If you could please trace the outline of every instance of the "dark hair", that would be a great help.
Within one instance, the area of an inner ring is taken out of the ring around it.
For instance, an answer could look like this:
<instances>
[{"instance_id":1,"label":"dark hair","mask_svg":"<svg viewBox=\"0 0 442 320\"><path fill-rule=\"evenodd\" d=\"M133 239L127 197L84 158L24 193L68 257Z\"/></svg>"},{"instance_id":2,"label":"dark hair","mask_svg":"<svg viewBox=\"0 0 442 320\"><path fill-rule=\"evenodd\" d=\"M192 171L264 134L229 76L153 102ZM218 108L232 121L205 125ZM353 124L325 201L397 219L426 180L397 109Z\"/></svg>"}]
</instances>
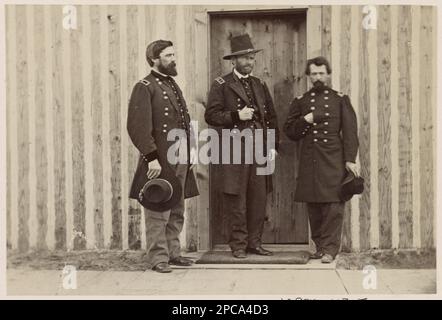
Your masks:
<instances>
[{"instance_id":1,"label":"dark hair","mask_svg":"<svg viewBox=\"0 0 442 320\"><path fill-rule=\"evenodd\" d=\"M330 65L328 61L325 57L321 56L319 56L308 60L306 66L305 73L306 75L310 75L310 65L315 64L313 65L320 66L325 65L327 73L330 74L331 74L332 71Z\"/></svg>"},{"instance_id":2,"label":"dark hair","mask_svg":"<svg viewBox=\"0 0 442 320\"><path fill-rule=\"evenodd\" d=\"M152 67L154 64L153 59L158 59L160 54L165 48L173 46L172 42L168 40L156 40L148 45L146 49L146 59L150 66Z\"/></svg>"}]
</instances>

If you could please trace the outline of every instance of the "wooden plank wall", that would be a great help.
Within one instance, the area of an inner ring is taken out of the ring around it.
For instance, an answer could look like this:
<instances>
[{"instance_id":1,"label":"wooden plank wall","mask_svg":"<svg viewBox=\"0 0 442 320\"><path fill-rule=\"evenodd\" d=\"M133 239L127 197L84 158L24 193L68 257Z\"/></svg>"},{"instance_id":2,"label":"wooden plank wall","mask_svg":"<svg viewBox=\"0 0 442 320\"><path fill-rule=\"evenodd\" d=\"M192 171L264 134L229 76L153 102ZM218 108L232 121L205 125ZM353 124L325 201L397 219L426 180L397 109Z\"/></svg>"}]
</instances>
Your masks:
<instances>
[{"instance_id":1,"label":"wooden plank wall","mask_svg":"<svg viewBox=\"0 0 442 320\"><path fill-rule=\"evenodd\" d=\"M178 60L178 81L184 92L193 119L199 120L199 130L204 129L203 108L207 93L208 25L207 14L203 6L76 6L77 30L63 29L63 6L7 5L6 9L7 123L7 238L8 248L23 251L31 249L142 249L146 247L144 219L141 207L127 196L138 155L128 138L125 125L128 99L134 83L149 71L144 55L146 44L159 37L174 41ZM366 183L366 192L347 203L343 237L343 250L363 250L371 248L435 247L434 195L436 76L436 9L428 6L374 6L377 18L376 29L366 30L361 26L367 15L362 6L324 6L311 8L314 19L307 21L307 52L311 55L322 54L332 62L332 87L348 94L358 115L360 150L358 158ZM206 249L210 240L208 219L209 215L208 168L200 165L197 173L202 196L187 203L186 223L182 236L185 247Z\"/></svg>"},{"instance_id":2,"label":"wooden plank wall","mask_svg":"<svg viewBox=\"0 0 442 320\"><path fill-rule=\"evenodd\" d=\"M127 103L134 84L150 71L145 58L145 48L149 42L160 38L173 40L177 52L179 76L177 80L183 89L193 115L204 106L195 103L195 56L184 53L193 51L195 38L194 22L194 6L76 6L77 30L63 29L63 6L7 5L6 9L7 51L8 177L8 247L25 251L29 249L134 249L145 248L144 221L140 205L127 197L137 158L137 152L129 140L126 130ZM190 226L195 234L197 215L193 213ZM156 19L169 22L157 24ZM194 248L198 239L192 239Z\"/></svg>"},{"instance_id":3,"label":"wooden plank wall","mask_svg":"<svg viewBox=\"0 0 442 320\"><path fill-rule=\"evenodd\" d=\"M322 6L322 54L331 61L333 71L332 76L333 87L349 95L358 117L360 149L357 159L366 182L364 195L353 198L346 206L343 236L343 250L365 250L371 248L404 248L431 247L435 245L434 206L434 195L435 179L427 173L433 172L435 147L433 114L436 105L434 95L436 88L435 77L436 37L436 9L428 6L332 6ZM376 17L375 29L364 29L362 23L368 19L369 9Z\"/></svg>"}]
</instances>

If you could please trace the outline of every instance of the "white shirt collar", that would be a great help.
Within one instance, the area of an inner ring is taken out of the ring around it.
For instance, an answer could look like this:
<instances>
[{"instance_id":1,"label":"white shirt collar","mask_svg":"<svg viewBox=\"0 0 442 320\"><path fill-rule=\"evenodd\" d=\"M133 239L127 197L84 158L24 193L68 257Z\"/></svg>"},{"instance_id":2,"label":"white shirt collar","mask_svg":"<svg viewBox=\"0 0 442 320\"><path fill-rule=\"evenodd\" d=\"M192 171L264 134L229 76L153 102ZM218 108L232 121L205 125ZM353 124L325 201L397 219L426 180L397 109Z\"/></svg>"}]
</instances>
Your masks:
<instances>
[{"instance_id":1,"label":"white shirt collar","mask_svg":"<svg viewBox=\"0 0 442 320\"><path fill-rule=\"evenodd\" d=\"M239 79L244 78L248 78L249 76L249 74L245 75L243 75L236 70L236 68L234 68L233 71Z\"/></svg>"}]
</instances>

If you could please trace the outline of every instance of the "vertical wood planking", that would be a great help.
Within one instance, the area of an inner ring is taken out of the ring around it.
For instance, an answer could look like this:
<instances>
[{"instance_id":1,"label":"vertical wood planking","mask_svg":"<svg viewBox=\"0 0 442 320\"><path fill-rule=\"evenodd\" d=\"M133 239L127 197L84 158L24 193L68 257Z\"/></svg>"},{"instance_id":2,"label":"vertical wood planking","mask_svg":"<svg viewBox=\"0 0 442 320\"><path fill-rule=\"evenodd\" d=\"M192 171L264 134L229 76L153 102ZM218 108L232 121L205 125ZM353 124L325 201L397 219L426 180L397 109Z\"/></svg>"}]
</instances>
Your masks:
<instances>
[{"instance_id":1,"label":"vertical wood planking","mask_svg":"<svg viewBox=\"0 0 442 320\"><path fill-rule=\"evenodd\" d=\"M127 6L127 23L125 32L127 33L127 52L125 65L127 65L126 86L122 87L125 91L122 101L121 109L123 114L122 117L122 135L126 138L127 167L126 171L127 175L123 181L126 186L126 190L122 194L128 201L128 248L135 250L141 248L141 236L140 232L141 214L141 210L137 205L137 201L128 199L129 190L130 186L136 166L136 149L129 140L126 126L128 102L134 84L145 75L140 77L138 73L144 64L140 59L143 55L144 50L139 48L139 37L138 33L141 32L140 28L132 28L132 22L138 22L140 16L144 13L136 6Z\"/></svg>"},{"instance_id":2,"label":"vertical wood planking","mask_svg":"<svg viewBox=\"0 0 442 320\"><path fill-rule=\"evenodd\" d=\"M341 36L342 32L341 23L341 6L331 6L331 23L330 21L331 28L331 49L330 58L332 69L331 81L331 85L334 90L341 91L340 77L341 67L340 69L341 62L341 58L340 54L348 54L348 52L344 53L340 46L341 42ZM349 94L346 91L345 94ZM345 31L348 32L348 30Z\"/></svg>"},{"instance_id":3,"label":"vertical wood planking","mask_svg":"<svg viewBox=\"0 0 442 320\"><path fill-rule=\"evenodd\" d=\"M51 21L51 6L44 6L44 15L43 19L44 23L45 43L45 56L44 58L46 62L45 73L45 105L46 123L45 142L47 145L47 167L48 169L46 178L48 187L48 202L47 206L48 210L47 217L46 239L45 241L49 250L53 250L55 247L55 218L56 214L55 209L55 190L54 183L55 179L54 172L55 165L54 156L55 152L54 147L54 132L55 126L53 121L54 119L54 108L52 87L53 59L52 54L55 46L52 38Z\"/></svg>"},{"instance_id":4,"label":"vertical wood planking","mask_svg":"<svg viewBox=\"0 0 442 320\"><path fill-rule=\"evenodd\" d=\"M103 110L102 89L101 75L103 71L103 65L102 56L103 44L100 35L100 31L103 26L100 20L100 11L102 10L99 6L95 5L90 7L90 18L91 30L90 45L91 65L92 78L91 91L92 98L91 102L92 134L93 144L92 142L93 182L94 204L93 203L95 245L100 249L104 248L104 235L103 231L104 223L103 215L104 211L103 161L103 154L104 150L103 145L104 136L103 127Z\"/></svg>"},{"instance_id":5,"label":"vertical wood planking","mask_svg":"<svg viewBox=\"0 0 442 320\"><path fill-rule=\"evenodd\" d=\"M420 144L419 149L421 157L420 168L420 173L421 213L420 217L421 237L421 243L422 247L435 247L435 230L436 224L432 216L435 216L434 199L434 169L433 164L435 159L433 154L435 142L435 122L434 109L436 105L436 70L437 66L436 59L436 32L436 11L434 7L426 6L421 6L420 48L419 58L420 64L420 86L419 90L420 94L420 106L419 110L420 118L419 124L420 128Z\"/></svg>"},{"instance_id":6,"label":"vertical wood planking","mask_svg":"<svg viewBox=\"0 0 442 320\"><path fill-rule=\"evenodd\" d=\"M361 23L360 10L359 6L351 6L351 66L351 101L357 115L358 129L361 125L361 117L359 97L360 93L360 85L358 80L361 73L359 60L360 34ZM351 200L351 236L353 249L357 251L361 249L360 242L360 204L361 196L354 196ZM361 151L360 147L356 161L359 166L360 164L360 157ZM359 142L362 138L359 134Z\"/></svg>"},{"instance_id":7,"label":"vertical wood planking","mask_svg":"<svg viewBox=\"0 0 442 320\"><path fill-rule=\"evenodd\" d=\"M108 21L109 45L109 55L108 76L109 94L110 138L111 164L111 182L112 204L112 230L111 249L122 249L122 225L121 182L121 141L120 118L120 52L120 42L119 37L120 19L118 6L108 6L108 13L107 17Z\"/></svg>"},{"instance_id":8,"label":"vertical wood planking","mask_svg":"<svg viewBox=\"0 0 442 320\"><path fill-rule=\"evenodd\" d=\"M322 50L321 54L329 61L331 61L332 45L333 45L332 40L332 6L328 5L324 6L322 6L322 37L321 41L322 41L321 47L322 45ZM333 64L332 67L333 69Z\"/></svg>"},{"instance_id":9,"label":"vertical wood planking","mask_svg":"<svg viewBox=\"0 0 442 320\"><path fill-rule=\"evenodd\" d=\"M129 235L128 231L129 223L128 219L129 215L128 190L127 186L128 176L128 159L129 155L128 150L128 135L126 130L127 108L124 107L127 102L128 58L128 45L127 14L129 10L128 6L120 5L122 6L118 6L119 11L118 14L120 23L118 27L119 34L120 52L119 58L120 72L120 84L119 97L120 101L118 106L121 113L119 130L120 128L121 154L121 223L122 241L122 249L124 250L128 249L129 245L128 237Z\"/></svg>"},{"instance_id":10,"label":"vertical wood planking","mask_svg":"<svg viewBox=\"0 0 442 320\"><path fill-rule=\"evenodd\" d=\"M333 81L333 87L338 82L341 91L351 97L353 96L353 92L351 91L352 75L351 52L352 48L351 43L351 32L352 28L351 11L351 6L342 6L339 13L336 18L340 20L340 29L331 30L334 33L340 33L340 39L339 43L334 43L332 48L334 51L336 47L340 48L338 52L340 56L340 65L338 66L334 64L334 70L340 68L339 79L337 82L335 77ZM344 215L342 239L342 250L346 252L351 251L352 245L352 238L351 227L353 222L351 217L352 205L350 201L346 202ZM353 106L355 108L354 99L351 99ZM352 68L355 68L354 64Z\"/></svg>"},{"instance_id":11,"label":"vertical wood planking","mask_svg":"<svg viewBox=\"0 0 442 320\"><path fill-rule=\"evenodd\" d=\"M378 121L379 123L377 108L378 110L378 68L373 66L378 66L378 53L377 30L366 30L368 38L368 57L369 89L369 111L370 156L370 213L370 241L369 248L379 248L379 191L377 187L378 185L378 159L374 156L378 154ZM374 8L378 8L375 5ZM382 113L380 116L383 117Z\"/></svg>"},{"instance_id":12,"label":"vertical wood planking","mask_svg":"<svg viewBox=\"0 0 442 320\"><path fill-rule=\"evenodd\" d=\"M391 99L391 116L390 120L391 134L391 142L392 170L391 178L392 194L392 221L391 223L392 247L397 249L399 245L399 150L398 146L399 142L399 117L398 94L399 86L398 82L399 80L398 66L398 6L391 6L390 12L391 14L391 20L390 24L391 28L391 79L390 83Z\"/></svg>"},{"instance_id":13,"label":"vertical wood planking","mask_svg":"<svg viewBox=\"0 0 442 320\"><path fill-rule=\"evenodd\" d=\"M195 58L195 31L194 10L194 6L183 6L184 14L183 21L185 25L182 30L184 36L182 52L184 56L181 60L185 65L185 81L187 84L186 89L186 99L189 112L192 121L197 120L197 104L195 100L196 81L195 70L196 61ZM198 202L189 200L186 203L187 222L185 247L190 251L198 251L198 216L199 212L198 207ZM193 173L195 174L198 166L194 166ZM198 131L194 131L194 135L198 135Z\"/></svg>"},{"instance_id":14,"label":"vertical wood planking","mask_svg":"<svg viewBox=\"0 0 442 320\"><path fill-rule=\"evenodd\" d=\"M35 93L34 97L36 114L35 119L31 119L35 122L35 143L36 187L37 220L30 224L30 228L37 231L36 247L39 249L47 249L46 239L48 227L47 226L48 215L53 213L49 211L48 200L48 163L46 129L47 125L46 121L47 117L46 108L47 103L45 93L50 84L46 82L46 76L45 71L47 67L46 50L49 49L45 47L47 34L45 35L44 6L34 6L34 24L30 31L33 38L33 42L35 55ZM34 34L31 33L34 29Z\"/></svg>"},{"instance_id":15,"label":"vertical wood planking","mask_svg":"<svg viewBox=\"0 0 442 320\"><path fill-rule=\"evenodd\" d=\"M26 251L30 248L44 249L97 248L134 249L145 248L145 227L140 205L127 197L138 154L128 139L125 126L128 99L134 83L147 73L144 53L146 44L159 38L174 40L177 52L179 75L177 79L184 92L192 119L198 119L200 131L205 128L203 102L206 98L209 83L193 80L208 77L207 65L195 63L211 57L207 52L207 14L204 8L168 6L109 7L105 6L76 6L78 30L64 30L62 6L7 6L7 131L8 135L7 242L10 247ZM434 247L434 166L435 44L435 9L428 6L377 6L378 30L363 30L361 24L361 7L311 6L308 11L306 50L309 58L322 54L332 62L332 83L334 88L349 94L358 116L361 146L358 160L367 183L365 193L355 197L347 204L343 235L343 248L359 249L401 247ZM197 172L201 196L187 201L185 230L181 236L188 249L207 249L210 243L209 223L208 166L198 165ZM85 233L87 242L81 237L73 235L73 229ZM295 73L303 72L304 62L296 65ZM158 25L158 19L174 21L168 25ZM299 41L302 32L298 30L290 35ZM255 32L253 25L247 24L243 31ZM292 52L297 60L304 48ZM225 67L220 58L220 72Z\"/></svg>"},{"instance_id":16,"label":"vertical wood planking","mask_svg":"<svg viewBox=\"0 0 442 320\"><path fill-rule=\"evenodd\" d=\"M74 248L75 227L74 206L74 200L73 157L72 153L74 149L73 142L73 130L72 126L73 122L72 113L72 102L73 98L72 94L73 86L71 72L71 60L73 59L71 50L72 42L70 37L72 30L70 29L65 29L64 26L59 26L62 31L62 42L63 52L62 65L64 78L62 82L64 85L64 95L63 108L65 109L64 126L63 130L65 131L65 162L66 174L65 176L66 192L66 245L68 251ZM62 20L64 16L62 13L63 6L58 6L57 9L63 16L57 18ZM75 194L75 198L79 197Z\"/></svg>"},{"instance_id":17,"label":"vertical wood planking","mask_svg":"<svg viewBox=\"0 0 442 320\"><path fill-rule=\"evenodd\" d=\"M370 123L370 86L369 57L368 53L369 47L368 42L369 38L368 36L369 30L364 29L360 23L358 26L360 35L359 58L360 71L359 84L359 136L360 144L359 151L361 170L361 174L365 180L365 187L364 192L361 197L360 206L360 247L364 250L370 248L371 208L371 199L372 195L371 180L371 170L370 148L371 144ZM362 12L362 6L357 6L359 17Z\"/></svg>"},{"instance_id":18,"label":"vertical wood planking","mask_svg":"<svg viewBox=\"0 0 442 320\"><path fill-rule=\"evenodd\" d=\"M307 25L306 20L299 24L298 35L298 43L297 47L298 51L297 67L296 68L298 76L295 91L296 89L296 96L304 93L307 89L307 84L308 80L304 73L307 59ZM305 203L298 203L295 207L300 213L299 220L298 224L304 224L307 228L306 234L310 238L310 230L308 226L308 215L306 205ZM300 155L301 145L298 141L297 151L296 152L298 158ZM294 167L297 173L299 168L299 160L298 165ZM282 124L280 121L280 126ZM282 119L278 120L282 121Z\"/></svg>"},{"instance_id":19,"label":"vertical wood planking","mask_svg":"<svg viewBox=\"0 0 442 320\"><path fill-rule=\"evenodd\" d=\"M310 6L307 11L307 57L308 59L312 58L321 54L322 34L322 11L320 6Z\"/></svg>"},{"instance_id":20,"label":"vertical wood planking","mask_svg":"<svg viewBox=\"0 0 442 320\"><path fill-rule=\"evenodd\" d=\"M12 109L11 85L12 73L10 67L12 35L10 33L11 28L9 24L10 10L10 6L5 6L4 8L5 16L5 59L6 99L6 138L6 202L6 246L7 250L11 248L11 199L12 201L11 184L12 175L11 166L11 159L12 145L10 139L12 115L11 117Z\"/></svg>"},{"instance_id":21,"label":"vertical wood planking","mask_svg":"<svg viewBox=\"0 0 442 320\"><path fill-rule=\"evenodd\" d=\"M17 99L17 78L18 76L16 71L17 65L17 58L16 15L16 6L10 5L7 8L7 36L8 42L7 47L8 53L7 68L10 82L8 82L8 96L9 98L7 102L8 108L8 130L8 140L9 144L8 153L10 156L9 169L10 167L10 178L8 187L11 189L10 194L10 245L13 250L18 249L18 233L19 229L18 210L18 169L18 115L17 108L18 104Z\"/></svg>"},{"instance_id":22,"label":"vertical wood planking","mask_svg":"<svg viewBox=\"0 0 442 320\"><path fill-rule=\"evenodd\" d=\"M392 240L392 201L391 176L392 166L391 153L392 147L391 132L391 47L390 6L379 6L377 11L378 13L378 37L377 41L378 55L378 105L377 110L379 122L378 129L379 127L378 151L377 160L379 164L378 188L379 192L379 248L391 248Z\"/></svg>"},{"instance_id":23,"label":"vertical wood planking","mask_svg":"<svg viewBox=\"0 0 442 320\"><path fill-rule=\"evenodd\" d=\"M29 186L29 217L27 221L29 233L29 248L32 249L36 248L38 232L38 227L37 208L36 190L39 186L37 181L36 162L36 122L36 94L36 67L35 46L36 40L33 33L34 26L34 6L29 5L24 6L25 10L27 47L26 54L26 60L28 76L28 82L23 84L27 87L28 92L27 96L28 116L27 114L28 123L22 123L29 128L29 141L28 139L29 149L28 159L29 163L29 171L27 183Z\"/></svg>"},{"instance_id":24,"label":"vertical wood planking","mask_svg":"<svg viewBox=\"0 0 442 320\"><path fill-rule=\"evenodd\" d=\"M108 30L109 26L109 21L108 16L109 10L109 6L101 7L100 5L100 42L101 82L101 98L103 109L102 115L103 133L102 139L103 147L102 162L103 160L103 229L104 247L108 249L111 247L113 230L112 224L113 202L112 182L111 151L111 129L110 116L111 112L110 99L110 90L109 79L111 75L109 71L110 48L109 39L109 34Z\"/></svg>"},{"instance_id":25,"label":"vertical wood planking","mask_svg":"<svg viewBox=\"0 0 442 320\"><path fill-rule=\"evenodd\" d=\"M421 247L420 222L420 154L419 142L420 138L419 125L421 108L420 103L420 89L419 85L420 65L419 53L420 49L420 6L411 6L411 90L411 106L412 122L411 129L412 143L411 141L412 151L412 170L412 213L413 227L412 231L413 237L412 247L416 248Z\"/></svg>"},{"instance_id":26,"label":"vertical wood planking","mask_svg":"<svg viewBox=\"0 0 442 320\"><path fill-rule=\"evenodd\" d=\"M206 61L209 57L207 30L208 30L208 14L204 11L195 12L194 20L195 26L195 47L192 53L195 57L195 61L205 61L205 63L197 63L195 66L195 78L202 80L195 82L196 118L198 122L200 132L208 127L204 119L204 104L206 100L206 96L208 91L209 77L208 63ZM210 213L209 208L210 195L209 176L209 165L205 165L199 164L195 173L196 175L200 192L200 196L196 199L198 211L197 221L198 225L198 250L208 250L210 247L210 222L209 217Z\"/></svg>"},{"instance_id":27,"label":"vertical wood planking","mask_svg":"<svg viewBox=\"0 0 442 320\"><path fill-rule=\"evenodd\" d=\"M432 64L433 68L432 77L432 88L431 92L432 98L431 102L432 108L432 117L433 121L437 118L437 100L438 94L437 88L438 74L435 70L438 65L437 61L438 57L437 51L438 35L437 29L438 23L438 10L433 7L432 10L432 23L431 27L432 41ZM438 221L434 206L435 205L434 190L436 191L437 179L432 179L432 183L429 189L433 190L428 194L432 196L429 197L428 211L432 216L432 222L427 222L431 229L432 239L427 237L426 245L435 249L437 241L437 234L436 230ZM433 143L431 146L432 160L432 164L429 168L429 176L432 176L436 170L433 168L437 161L437 131L434 127L432 131L432 139ZM433 122L433 126L435 126Z\"/></svg>"},{"instance_id":28,"label":"vertical wood planking","mask_svg":"<svg viewBox=\"0 0 442 320\"><path fill-rule=\"evenodd\" d=\"M175 78L183 93L187 105L190 106L191 102L191 98L188 93L187 72L192 70L186 69L186 52L184 51L185 41L185 25L184 6L180 5L176 6L168 6L173 8L174 23L170 38L173 43L176 56L176 67L178 74ZM189 219L188 205L185 200L184 209L184 218L183 227L179 237L181 247L185 249Z\"/></svg>"},{"instance_id":29,"label":"vertical wood planking","mask_svg":"<svg viewBox=\"0 0 442 320\"><path fill-rule=\"evenodd\" d=\"M301 230L303 226L297 218L298 211L296 211L293 199L296 185L295 174L295 167L293 163L296 143L287 143L289 151L285 157L279 157L276 161L275 171L272 176L273 182L278 181L278 183L274 183L272 208L267 213L275 222L274 230L275 228L273 243L301 243L309 240L304 238L307 234L307 230ZM294 96L293 88L294 86L294 80L292 76L294 72L293 60L294 38L293 23L288 22L288 19L279 18L273 21L273 42L271 60L272 64L270 70L271 76L271 81L267 81L270 88L274 87L274 92L272 95L274 104L279 111L279 115L282 119L286 118L289 112L289 106ZM266 24L272 24L272 20L266 19ZM265 28L261 34L265 34ZM259 37L260 33L255 36Z\"/></svg>"},{"instance_id":30,"label":"vertical wood planking","mask_svg":"<svg viewBox=\"0 0 442 320\"><path fill-rule=\"evenodd\" d=\"M76 6L77 10L77 18L78 30L69 30L70 54L70 64L71 92L70 97L71 123L72 132L71 139L72 151L69 159L72 159L72 168L71 175L73 190L73 229L74 233L71 239L73 248L75 250L81 250L86 248L85 235L85 174L84 151L84 91L82 75L82 65L85 61L81 61L80 34L82 32L83 22L82 12L84 8L80 6Z\"/></svg>"},{"instance_id":31,"label":"vertical wood planking","mask_svg":"<svg viewBox=\"0 0 442 320\"><path fill-rule=\"evenodd\" d=\"M84 140L80 141L84 144L84 171L85 175L84 179L85 203L85 229L86 249L92 249L97 248L95 236L95 206L94 187L95 183L94 170L94 130L93 117L94 113L92 101L92 53L90 48L91 26L90 14L91 6L84 5L82 7L82 22L80 38L82 65L82 76L84 100L83 106L84 118Z\"/></svg>"},{"instance_id":32,"label":"vertical wood planking","mask_svg":"<svg viewBox=\"0 0 442 320\"><path fill-rule=\"evenodd\" d=\"M17 62L16 66L17 80L17 90L16 92L18 120L17 126L18 146L18 196L18 208L17 212L19 221L18 227L18 248L20 252L26 252L29 248L29 230L28 223L30 208L29 161L30 148L29 125L29 113L28 96L29 92L28 81L28 68L27 53L29 45L26 33L27 29L26 6L20 4L16 9L16 48Z\"/></svg>"},{"instance_id":33,"label":"vertical wood planking","mask_svg":"<svg viewBox=\"0 0 442 320\"><path fill-rule=\"evenodd\" d=\"M62 13L60 7L56 6L50 6L51 16L51 22L53 50L52 51L52 80L53 104L54 110L53 114L54 132L53 138L54 156L54 188L55 192L54 196L55 200L55 249L63 250L67 248L66 235L67 235L66 222L67 217L66 208L66 165L65 154L67 149L65 127L65 119L67 114L65 100L65 82L66 74L64 66L65 58L67 54L63 47L62 34L64 31L62 25Z\"/></svg>"},{"instance_id":34,"label":"vertical wood planking","mask_svg":"<svg viewBox=\"0 0 442 320\"><path fill-rule=\"evenodd\" d=\"M413 242L413 229L412 196L412 177L411 173L412 153L412 137L411 124L412 118L411 111L411 82L410 78L411 52L411 11L409 6L399 6L398 16L400 16L398 28L398 41L399 95L398 99L399 113L399 207L399 247L404 248L411 247Z\"/></svg>"}]
</instances>

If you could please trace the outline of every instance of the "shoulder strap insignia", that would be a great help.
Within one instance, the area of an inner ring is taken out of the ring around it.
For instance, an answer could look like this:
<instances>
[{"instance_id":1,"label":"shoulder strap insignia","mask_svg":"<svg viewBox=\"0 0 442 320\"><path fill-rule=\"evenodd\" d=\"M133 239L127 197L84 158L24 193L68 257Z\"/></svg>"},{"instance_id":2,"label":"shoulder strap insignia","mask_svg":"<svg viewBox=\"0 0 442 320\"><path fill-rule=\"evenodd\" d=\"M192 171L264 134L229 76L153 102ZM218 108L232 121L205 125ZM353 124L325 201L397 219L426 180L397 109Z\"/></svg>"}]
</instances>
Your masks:
<instances>
[{"instance_id":1,"label":"shoulder strap insignia","mask_svg":"<svg viewBox=\"0 0 442 320\"><path fill-rule=\"evenodd\" d=\"M225 81L222 77L218 77L214 80L217 82L220 84L226 83L225 82Z\"/></svg>"},{"instance_id":2,"label":"shoulder strap insignia","mask_svg":"<svg viewBox=\"0 0 442 320\"><path fill-rule=\"evenodd\" d=\"M144 84L146 86L147 86L151 83L147 80L145 79L143 79L139 81Z\"/></svg>"},{"instance_id":3,"label":"shoulder strap insignia","mask_svg":"<svg viewBox=\"0 0 442 320\"><path fill-rule=\"evenodd\" d=\"M337 92L337 93L340 97L344 97L344 93L342 92Z\"/></svg>"},{"instance_id":4,"label":"shoulder strap insignia","mask_svg":"<svg viewBox=\"0 0 442 320\"><path fill-rule=\"evenodd\" d=\"M295 98L298 99L298 100L302 98L303 96L304 95L300 95Z\"/></svg>"}]
</instances>

